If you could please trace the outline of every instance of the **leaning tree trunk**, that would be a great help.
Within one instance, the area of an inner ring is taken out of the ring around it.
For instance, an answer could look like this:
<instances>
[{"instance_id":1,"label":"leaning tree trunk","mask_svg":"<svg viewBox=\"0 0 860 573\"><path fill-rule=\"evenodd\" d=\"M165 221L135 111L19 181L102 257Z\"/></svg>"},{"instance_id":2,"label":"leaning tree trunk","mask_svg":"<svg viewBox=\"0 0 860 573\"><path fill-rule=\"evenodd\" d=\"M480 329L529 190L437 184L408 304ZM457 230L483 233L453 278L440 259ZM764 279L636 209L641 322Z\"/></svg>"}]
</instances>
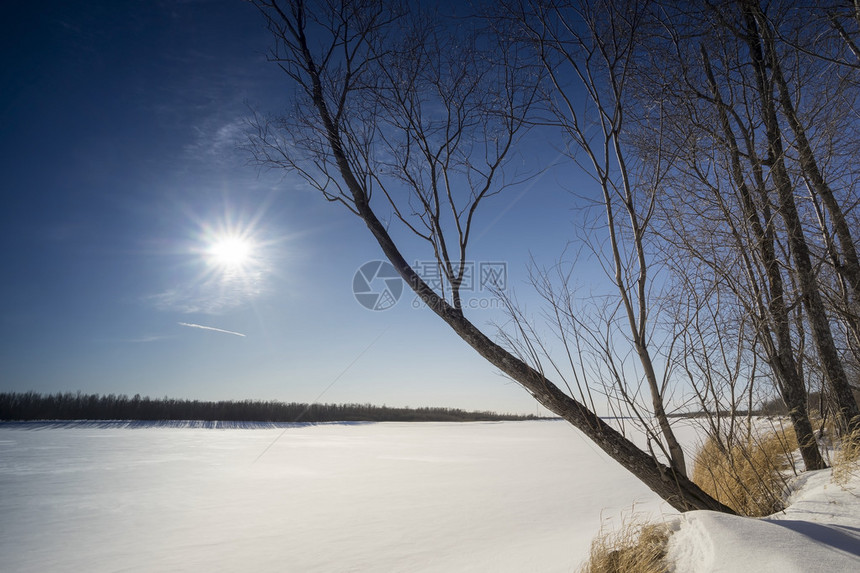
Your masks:
<instances>
[{"instance_id":1,"label":"leaning tree trunk","mask_svg":"<svg viewBox=\"0 0 860 573\"><path fill-rule=\"evenodd\" d=\"M563 392L540 373L517 358L491 340L457 310L442 299L415 273L402 256L385 229L369 206L361 190L357 189L357 205L360 216L365 222L389 260L420 298L465 341L484 358L527 389L542 405L575 426L610 456L678 511L709 510L730 513L735 512L713 498L680 472L663 464L644 452L584 405ZM346 175L345 180L354 179Z\"/></svg>"},{"instance_id":2,"label":"leaning tree trunk","mask_svg":"<svg viewBox=\"0 0 860 573\"><path fill-rule=\"evenodd\" d=\"M358 215L363 219L388 259L413 291L468 344L489 362L523 386L545 407L569 422L581 431L610 456L678 511L705 510L734 513L731 509L713 498L683 474L661 463L640 449L585 406L563 392L541 374L491 340L468 320L459 309L453 307L435 293L408 264L387 231L370 206L367 194L353 173L343 148L337 128L328 111L322 92L322 84L319 76L314 76L312 97L341 177L352 194Z\"/></svg>"},{"instance_id":3,"label":"leaning tree trunk","mask_svg":"<svg viewBox=\"0 0 860 573\"><path fill-rule=\"evenodd\" d=\"M270 8L277 14L269 15L270 23L283 38L287 49L294 58L282 66L294 79L298 78L311 101L308 120L319 126L320 144L326 148L324 161L331 162L331 175L337 177L349 200L349 206L365 223L388 259L415 293L467 343L485 359L528 390L540 403L572 424L678 511L705 510L734 513L731 509L710 496L685 476L642 450L581 403L565 393L536 370L491 340L465 317L461 309L449 303L426 283L405 260L383 223L379 219L370 204L370 192L353 169L347 147L350 143L339 129L340 113L344 111L345 90L341 95L340 104L335 103L333 111L328 108L323 82L325 73L314 59L305 32L307 17L302 2L295 2L292 14L284 13L276 3L266 4L261 8ZM346 41L337 41L336 45L341 48ZM338 33L345 33L343 27L338 27Z\"/></svg>"}]
</instances>

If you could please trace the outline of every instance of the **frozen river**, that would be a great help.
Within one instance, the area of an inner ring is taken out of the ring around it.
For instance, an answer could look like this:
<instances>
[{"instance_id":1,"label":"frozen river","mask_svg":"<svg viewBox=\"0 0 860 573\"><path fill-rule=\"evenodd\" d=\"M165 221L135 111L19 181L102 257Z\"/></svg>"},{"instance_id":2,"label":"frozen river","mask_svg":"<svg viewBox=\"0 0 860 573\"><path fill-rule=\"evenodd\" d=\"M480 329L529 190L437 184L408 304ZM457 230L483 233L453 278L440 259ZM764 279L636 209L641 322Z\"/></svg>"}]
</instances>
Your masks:
<instances>
[{"instance_id":1,"label":"frozen river","mask_svg":"<svg viewBox=\"0 0 860 573\"><path fill-rule=\"evenodd\" d=\"M194 428L0 425L0 563L9 572L263 571L328 572L352 571L445 572L457 571L570 572L580 564L602 520L616 524L622 512L675 513L564 421L483 423L398 423L306 425L283 428L233 429Z\"/></svg>"}]
</instances>

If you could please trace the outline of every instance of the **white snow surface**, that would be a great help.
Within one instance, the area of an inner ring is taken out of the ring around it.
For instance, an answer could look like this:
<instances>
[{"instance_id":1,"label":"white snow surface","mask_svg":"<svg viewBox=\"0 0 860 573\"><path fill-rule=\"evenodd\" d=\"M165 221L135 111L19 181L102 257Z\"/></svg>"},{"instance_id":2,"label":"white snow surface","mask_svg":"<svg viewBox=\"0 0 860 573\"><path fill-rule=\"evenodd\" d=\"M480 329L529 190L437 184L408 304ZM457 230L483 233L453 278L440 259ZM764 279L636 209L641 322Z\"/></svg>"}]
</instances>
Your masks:
<instances>
[{"instance_id":1,"label":"white snow surface","mask_svg":"<svg viewBox=\"0 0 860 573\"><path fill-rule=\"evenodd\" d=\"M707 511L689 512L676 518L673 525L676 530L670 539L669 558L678 573L754 572L759 573L860 572L860 475L853 475L845 485L833 483L831 470L803 473L794 483L795 492L789 500L790 506L784 511L762 519L745 518Z\"/></svg>"},{"instance_id":2,"label":"white snow surface","mask_svg":"<svg viewBox=\"0 0 860 573\"><path fill-rule=\"evenodd\" d=\"M645 518L677 520L670 553L680 571L816 571L826 564L830 571L859 571L860 479L845 488L832 484L826 471L809 476L781 521L747 520L697 511L681 517L564 421L543 422L326 424L220 429L193 427L125 427L121 424L0 424L0 570L12 572L272 571L285 572L395 571L400 572L573 572L585 558L591 540L603 524L611 528L635 511ZM696 430L682 427L678 433L687 444L695 442Z\"/></svg>"},{"instance_id":3,"label":"white snow surface","mask_svg":"<svg viewBox=\"0 0 860 573\"><path fill-rule=\"evenodd\" d=\"M217 429L170 427L131 428L92 424L62 426L0 425L0 570L8 572L87 572L200 571L309 572L381 571L414 572L562 572L576 569L604 518L618 518L633 507L658 514L667 508L652 493L565 422L328 424L258 429Z\"/></svg>"}]
</instances>

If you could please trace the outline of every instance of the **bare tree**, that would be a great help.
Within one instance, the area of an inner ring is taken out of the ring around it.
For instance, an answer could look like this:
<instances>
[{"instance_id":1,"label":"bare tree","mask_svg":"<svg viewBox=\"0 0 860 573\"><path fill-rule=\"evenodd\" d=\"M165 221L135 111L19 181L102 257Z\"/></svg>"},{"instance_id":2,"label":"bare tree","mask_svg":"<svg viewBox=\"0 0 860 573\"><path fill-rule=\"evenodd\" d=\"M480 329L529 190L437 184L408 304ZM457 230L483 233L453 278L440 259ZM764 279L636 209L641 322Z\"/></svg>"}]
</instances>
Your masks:
<instances>
[{"instance_id":1,"label":"bare tree","mask_svg":"<svg viewBox=\"0 0 860 573\"><path fill-rule=\"evenodd\" d=\"M809 195L808 202L820 232L821 258L826 265L819 273L833 277L831 291L822 279L822 293L835 317L845 325L848 345L856 355L860 350L860 268L857 250L857 237L848 215L860 201L856 193L854 164L859 142L855 122L859 94L860 61L855 42L860 26L857 9L847 10L845 3L820 3L819 10L808 14L813 22L802 25L772 9L767 14L761 7L753 6L754 16L762 32L763 45L771 67L780 112L793 138L787 142L796 171ZM820 98L803 98L806 78L814 78Z\"/></svg>"},{"instance_id":2,"label":"bare tree","mask_svg":"<svg viewBox=\"0 0 860 573\"><path fill-rule=\"evenodd\" d=\"M786 121L793 134L804 130L788 96L788 81L776 79L790 60L773 49L773 38L760 27L771 24L756 1L710 3L697 11L685 3L664 3L664 42L670 55L651 67L661 96L672 100L673 127L660 126L669 154L678 155L670 187L677 190L664 196L668 243L681 248L714 271L713 286L726 285L754 323L751 349L760 348L792 416L808 469L824 466L808 419L802 359L807 327L834 395L839 396L841 419L847 426L853 417L839 351L834 341L821 291L820 266L805 230L816 224L798 203L800 186L816 187L809 180L817 165L808 139L786 140L781 113L795 117ZM797 99L816 100L821 86L810 81L790 87ZM834 212L845 210L833 194ZM805 13L793 12L794 22ZM842 117L842 126L854 120ZM843 258L840 252L832 260Z\"/></svg>"},{"instance_id":3,"label":"bare tree","mask_svg":"<svg viewBox=\"0 0 860 573\"><path fill-rule=\"evenodd\" d=\"M716 108L723 143L731 163L731 176L747 232L751 235L751 243L737 245L741 250L751 244L759 256L762 272L759 284L766 285L767 295L761 290L755 293L759 311L764 310L758 338L762 343L775 375L776 383L790 412L807 469L819 469L825 466L817 446L807 412L806 398L807 394L793 345L790 316L781 269L782 260L777 243L778 239L768 199L764 174L764 160L758 156L753 140L754 132L749 126L753 123L737 124L733 129L730 119L730 110L723 99L712 69L709 55L703 44L700 48L704 70L710 92L710 101ZM747 156L753 187L748 184L741 158ZM746 140L743 155L735 134L735 128L744 134ZM733 214L723 211L724 218L731 220ZM755 285L755 274L750 277ZM763 300L766 295L766 308Z\"/></svg>"},{"instance_id":4,"label":"bare tree","mask_svg":"<svg viewBox=\"0 0 860 573\"><path fill-rule=\"evenodd\" d=\"M835 344L825 306L821 296L806 236L796 203L794 188L786 163L782 131L777 114L777 102L781 72L779 58L773 49L772 31L757 2L745 1L740 4L743 22L740 32L748 47L761 108L761 116L767 140L767 160L778 200L777 211L784 224L797 279L815 343L835 401L840 422L849 432L860 427L860 410L852 394L839 352ZM814 164L801 148L801 164L806 176L810 177ZM816 188L819 193L824 189Z\"/></svg>"},{"instance_id":5,"label":"bare tree","mask_svg":"<svg viewBox=\"0 0 860 573\"><path fill-rule=\"evenodd\" d=\"M532 48L548 79L546 100L548 114L540 123L560 130L570 143L569 157L583 166L594 180L600 197L596 202L602 212L606 248L587 239L613 286L615 296L596 324L588 325L559 304L559 294L568 290L568 284L542 289L546 300L559 312L564 308L571 331L600 332L621 322L626 344L634 350L650 397L648 406L636 402L638 385L626 377L615 356L616 340L587 337L613 377L609 386L633 416L641 419L644 411L657 422L654 431L644 424L650 442L656 443L677 472L686 475L685 455L673 431L666 409L667 371L659 375L655 359L658 353L651 321L654 264L648 251L649 229L666 164L658 149L652 161L641 161L627 151L625 141L632 104L628 93L650 10L649 2L623 3L601 1L572 3L523 0L507 4L504 13L514 24L522 43ZM548 286L547 276L540 281Z\"/></svg>"},{"instance_id":6,"label":"bare tree","mask_svg":"<svg viewBox=\"0 0 860 573\"><path fill-rule=\"evenodd\" d=\"M368 1L272 2L256 1L278 43L272 57L298 86L295 108L287 122L260 123L253 141L260 162L298 171L328 199L343 204L364 222L388 259L420 298L482 357L527 389L540 403L578 428L612 457L678 510L705 509L732 512L688 480L675 459L669 467L637 446L537 370L489 338L465 316L458 294L472 223L480 203L504 188L503 168L528 116L538 82L531 68L519 64L518 44L470 40L455 27L436 26L435 20L411 6ZM408 230L428 243L447 280L447 290L434 291L413 269L378 213L388 209ZM632 310L632 329L643 344L647 310ZM637 205L628 214L640 217ZM644 288L644 275L634 289ZM635 297L628 305L636 309Z\"/></svg>"}]
</instances>

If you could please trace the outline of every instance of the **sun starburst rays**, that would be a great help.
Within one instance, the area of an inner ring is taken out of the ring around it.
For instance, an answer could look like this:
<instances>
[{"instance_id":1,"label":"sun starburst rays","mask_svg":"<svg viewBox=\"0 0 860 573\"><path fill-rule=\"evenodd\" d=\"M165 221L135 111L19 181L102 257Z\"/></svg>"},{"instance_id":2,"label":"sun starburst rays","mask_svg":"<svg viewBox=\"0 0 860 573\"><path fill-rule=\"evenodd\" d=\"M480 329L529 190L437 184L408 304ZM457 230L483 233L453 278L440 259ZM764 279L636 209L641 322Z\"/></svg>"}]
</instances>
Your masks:
<instances>
[{"instance_id":1,"label":"sun starburst rays","mask_svg":"<svg viewBox=\"0 0 860 573\"><path fill-rule=\"evenodd\" d=\"M239 235L226 235L216 236L209 246L205 250L208 264L226 271L235 271L244 269L253 265L257 256L257 246L250 238Z\"/></svg>"}]
</instances>

